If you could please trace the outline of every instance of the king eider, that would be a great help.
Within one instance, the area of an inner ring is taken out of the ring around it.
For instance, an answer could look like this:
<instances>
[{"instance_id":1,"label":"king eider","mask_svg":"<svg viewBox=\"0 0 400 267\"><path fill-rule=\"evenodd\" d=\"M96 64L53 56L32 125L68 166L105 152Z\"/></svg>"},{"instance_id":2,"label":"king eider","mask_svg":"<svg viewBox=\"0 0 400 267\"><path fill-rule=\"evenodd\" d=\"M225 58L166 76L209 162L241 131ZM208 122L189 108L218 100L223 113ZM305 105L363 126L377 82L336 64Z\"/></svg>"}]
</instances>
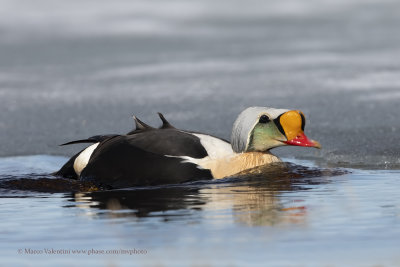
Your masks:
<instances>
[{"instance_id":1,"label":"king eider","mask_svg":"<svg viewBox=\"0 0 400 267\"><path fill-rule=\"evenodd\" d=\"M280 162L279 158L270 153L270 149L280 146L288 145L320 148L320 144L316 141L308 139L304 133L305 117L301 111L296 110L278 109L263 107L250 107L240 113L233 126L231 138L231 144L227 141L210 135L176 129L159 113L163 125L159 128L153 128L135 117L136 129L124 135L115 134L94 136L87 139L70 142L62 145L81 143L94 143L75 155L55 174L59 176L93 182L98 185L113 188L178 183L206 179L217 179L230 176L251 168L275 162Z\"/></svg>"}]
</instances>

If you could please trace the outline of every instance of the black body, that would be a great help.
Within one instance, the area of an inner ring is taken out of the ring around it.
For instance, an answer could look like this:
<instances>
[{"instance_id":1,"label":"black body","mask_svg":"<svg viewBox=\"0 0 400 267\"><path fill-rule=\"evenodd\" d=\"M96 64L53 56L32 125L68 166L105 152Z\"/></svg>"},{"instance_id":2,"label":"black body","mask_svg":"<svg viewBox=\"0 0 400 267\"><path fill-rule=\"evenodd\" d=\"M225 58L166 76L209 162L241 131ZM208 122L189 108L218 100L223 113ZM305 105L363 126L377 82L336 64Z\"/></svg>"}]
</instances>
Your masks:
<instances>
[{"instance_id":1,"label":"black body","mask_svg":"<svg viewBox=\"0 0 400 267\"><path fill-rule=\"evenodd\" d=\"M90 181L102 187L111 188L120 188L136 186L168 184L207 179L212 179L212 173L208 170L199 168L196 164L184 162L179 156L187 156L193 158L203 158L209 155L202 145L198 137L171 127L165 127L160 129L150 128L133 131L126 135L110 135L103 139L93 152L86 167L82 172L79 178L84 181ZM80 154L78 153L67 162L56 174L64 177L73 178L78 178L73 169L74 159ZM94 138L90 138L86 140L92 143Z\"/></svg>"}]
</instances>

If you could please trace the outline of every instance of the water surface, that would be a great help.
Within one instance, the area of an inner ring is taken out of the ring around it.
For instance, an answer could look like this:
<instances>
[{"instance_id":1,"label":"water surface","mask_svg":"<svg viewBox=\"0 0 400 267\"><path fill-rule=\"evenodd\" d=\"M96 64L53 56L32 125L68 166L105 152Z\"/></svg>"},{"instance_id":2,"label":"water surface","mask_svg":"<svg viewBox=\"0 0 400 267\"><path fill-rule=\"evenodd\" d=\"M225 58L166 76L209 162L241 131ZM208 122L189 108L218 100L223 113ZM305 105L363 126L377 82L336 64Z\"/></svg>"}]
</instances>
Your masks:
<instances>
[{"instance_id":1,"label":"water surface","mask_svg":"<svg viewBox=\"0 0 400 267\"><path fill-rule=\"evenodd\" d=\"M61 262L66 266L70 265L95 264L102 266L121 266L129 263L172 266L205 264L242 266L247 265L300 266L372 266L376 265L393 266L400 264L398 252L400 233L400 192L400 171L393 171L318 168L311 162L286 159L291 164L275 174L267 167L250 176L229 178L214 182L206 181L186 184L95 192L42 193L37 187L32 190L1 189L1 242L8 245L2 247L2 264L32 264L40 262L48 266ZM25 178L36 179L50 178L44 174L60 166L67 158L48 156L28 156L0 159L0 174L3 181ZM87 255L92 250L138 250L147 252L141 254ZM70 251L70 254L36 255L29 254L25 249L39 250L50 249ZM86 255L71 255L71 250L86 250ZM18 249L24 250L18 255Z\"/></svg>"}]
</instances>

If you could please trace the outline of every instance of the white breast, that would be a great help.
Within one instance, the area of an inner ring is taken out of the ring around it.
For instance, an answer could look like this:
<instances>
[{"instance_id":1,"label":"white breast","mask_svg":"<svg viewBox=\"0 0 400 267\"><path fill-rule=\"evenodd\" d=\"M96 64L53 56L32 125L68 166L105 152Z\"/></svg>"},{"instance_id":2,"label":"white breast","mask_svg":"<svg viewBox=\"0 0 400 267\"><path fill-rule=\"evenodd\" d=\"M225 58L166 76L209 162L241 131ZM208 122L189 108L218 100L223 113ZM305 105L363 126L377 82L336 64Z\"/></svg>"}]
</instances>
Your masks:
<instances>
[{"instance_id":1,"label":"white breast","mask_svg":"<svg viewBox=\"0 0 400 267\"><path fill-rule=\"evenodd\" d=\"M80 153L78 157L75 159L73 167L77 175L80 176L80 175L82 171L87 165L90 158L93 152L97 147L99 144L100 143L96 143L88 147Z\"/></svg>"}]
</instances>

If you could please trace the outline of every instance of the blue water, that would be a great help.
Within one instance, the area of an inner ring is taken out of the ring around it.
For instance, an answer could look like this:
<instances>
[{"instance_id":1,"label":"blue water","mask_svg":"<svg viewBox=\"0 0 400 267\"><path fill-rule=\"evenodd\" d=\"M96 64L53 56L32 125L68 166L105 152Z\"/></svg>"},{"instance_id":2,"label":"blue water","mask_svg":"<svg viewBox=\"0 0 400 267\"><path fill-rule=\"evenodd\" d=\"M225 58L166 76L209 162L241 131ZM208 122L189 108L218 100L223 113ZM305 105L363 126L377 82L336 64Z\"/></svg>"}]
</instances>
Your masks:
<instances>
[{"instance_id":1,"label":"blue water","mask_svg":"<svg viewBox=\"0 0 400 267\"><path fill-rule=\"evenodd\" d=\"M392 170L323 169L308 161L286 159L292 166L288 175L277 174L274 180L270 174L265 175L263 170L253 177L227 179L217 182L204 182L173 186L86 193L41 193L36 191L1 189L0 217L2 266L20 265L32 266L39 263L44 266L78 266L94 264L101 266L122 266L128 264L158 266L218 265L229 266L395 266L400 264L398 251L400 236L400 172ZM4 179L32 178L37 180L40 174L57 169L67 158L41 155L0 159L0 176ZM114 250L113 254L93 255L95 250ZM114 254L116 250L142 251L135 254ZM47 254L45 249L64 250L63 254ZM43 254L29 254L29 248ZM84 250L80 255L72 254L74 250Z\"/></svg>"}]
</instances>

